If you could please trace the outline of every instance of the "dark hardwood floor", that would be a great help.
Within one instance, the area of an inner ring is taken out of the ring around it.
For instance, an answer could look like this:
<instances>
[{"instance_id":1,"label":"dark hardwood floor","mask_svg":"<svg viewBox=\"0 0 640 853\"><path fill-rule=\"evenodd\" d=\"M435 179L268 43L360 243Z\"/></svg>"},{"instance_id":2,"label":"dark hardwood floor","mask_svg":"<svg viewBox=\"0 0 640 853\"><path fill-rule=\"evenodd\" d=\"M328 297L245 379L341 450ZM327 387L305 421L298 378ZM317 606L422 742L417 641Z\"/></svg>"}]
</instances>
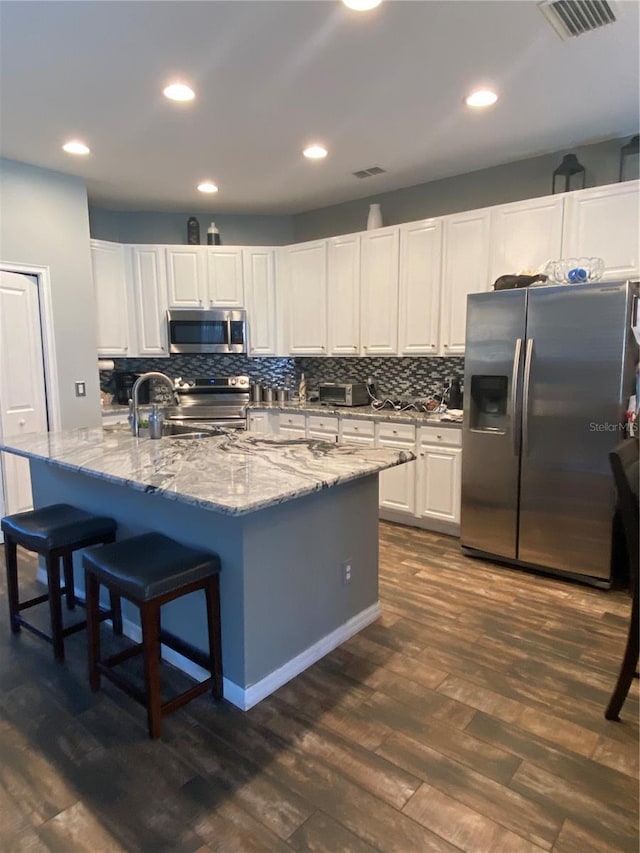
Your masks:
<instances>
[{"instance_id":1,"label":"dark hardwood floor","mask_svg":"<svg viewBox=\"0 0 640 853\"><path fill-rule=\"evenodd\" d=\"M330 853L457 851L496 853L546 850L567 853L638 851L638 684L635 680L620 723L606 722L603 715L623 654L630 603L625 592L605 592L464 558L453 538L381 523L381 584L382 618L247 713L201 698L164 720L162 741L148 741L144 710L107 682L96 696L87 687L84 632L66 639L67 664L54 663L50 646L25 632L14 638L8 628L5 581L0 584L0 852L13 851L326 851ZM36 565L23 556L23 577L34 579Z\"/></svg>"}]
</instances>

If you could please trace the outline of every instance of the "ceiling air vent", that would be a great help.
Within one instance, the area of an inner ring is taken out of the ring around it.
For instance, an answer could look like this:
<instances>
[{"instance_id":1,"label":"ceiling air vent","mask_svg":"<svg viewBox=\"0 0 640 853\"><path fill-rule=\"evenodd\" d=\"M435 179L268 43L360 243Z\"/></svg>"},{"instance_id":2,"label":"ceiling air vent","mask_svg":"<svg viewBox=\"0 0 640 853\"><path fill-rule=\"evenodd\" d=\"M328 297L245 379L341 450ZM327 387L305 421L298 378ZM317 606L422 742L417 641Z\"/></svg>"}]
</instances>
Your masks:
<instances>
[{"instance_id":1,"label":"ceiling air vent","mask_svg":"<svg viewBox=\"0 0 640 853\"><path fill-rule=\"evenodd\" d=\"M352 173L355 177L360 178L364 178L384 173L387 171L379 166L375 166L369 168L365 170L360 170Z\"/></svg>"},{"instance_id":2,"label":"ceiling air vent","mask_svg":"<svg viewBox=\"0 0 640 853\"><path fill-rule=\"evenodd\" d=\"M537 6L551 25L558 36L563 40L573 37L578 36L616 21L612 5L604 0L546 0Z\"/></svg>"}]
</instances>

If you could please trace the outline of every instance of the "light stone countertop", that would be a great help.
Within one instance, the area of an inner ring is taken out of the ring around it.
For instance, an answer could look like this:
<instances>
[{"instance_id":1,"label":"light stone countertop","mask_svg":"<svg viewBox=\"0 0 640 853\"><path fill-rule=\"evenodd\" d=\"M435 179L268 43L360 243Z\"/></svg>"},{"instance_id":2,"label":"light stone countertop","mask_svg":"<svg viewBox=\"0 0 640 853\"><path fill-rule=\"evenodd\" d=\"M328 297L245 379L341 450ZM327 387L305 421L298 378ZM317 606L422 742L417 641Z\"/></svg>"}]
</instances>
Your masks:
<instances>
[{"instance_id":1,"label":"light stone countertop","mask_svg":"<svg viewBox=\"0 0 640 853\"><path fill-rule=\"evenodd\" d=\"M344 418L356 418L377 421L390 421L413 424L417 426L426 426L433 425L461 429L463 420L449 420L441 415L418 412L414 410L398 411L387 409L374 410L369 406L348 407L340 406L331 406L314 402L301 403L297 401L290 401L285 403L252 403L248 406L249 411L278 411L296 413L335 415Z\"/></svg>"},{"instance_id":2,"label":"light stone countertop","mask_svg":"<svg viewBox=\"0 0 640 853\"><path fill-rule=\"evenodd\" d=\"M307 439L296 439L227 430L223 435L197 439L167 437L157 440L133 437L126 426L113 426L15 436L0 440L0 449L141 491L159 494L167 498L229 515L243 515L360 478L415 459L414 453L386 448L372 448Z\"/></svg>"}]
</instances>

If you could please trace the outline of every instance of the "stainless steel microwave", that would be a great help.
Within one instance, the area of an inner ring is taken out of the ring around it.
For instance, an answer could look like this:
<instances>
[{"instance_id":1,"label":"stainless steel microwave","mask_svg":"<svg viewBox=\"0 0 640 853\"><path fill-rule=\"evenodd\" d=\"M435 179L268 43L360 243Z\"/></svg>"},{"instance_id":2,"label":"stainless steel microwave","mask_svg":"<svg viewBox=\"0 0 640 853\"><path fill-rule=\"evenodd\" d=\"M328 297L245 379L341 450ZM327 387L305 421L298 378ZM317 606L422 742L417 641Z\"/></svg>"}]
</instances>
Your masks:
<instances>
[{"instance_id":1,"label":"stainless steel microwave","mask_svg":"<svg viewBox=\"0 0 640 853\"><path fill-rule=\"evenodd\" d=\"M369 404L369 396L366 383L321 383L318 387L320 403L345 406L357 406Z\"/></svg>"},{"instance_id":2,"label":"stainless steel microwave","mask_svg":"<svg viewBox=\"0 0 640 853\"><path fill-rule=\"evenodd\" d=\"M169 352L186 354L199 353L246 353L246 312L241 309L215 309L209 310L187 309L176 309L167 311Z\"/></svg>"}]
</instances>

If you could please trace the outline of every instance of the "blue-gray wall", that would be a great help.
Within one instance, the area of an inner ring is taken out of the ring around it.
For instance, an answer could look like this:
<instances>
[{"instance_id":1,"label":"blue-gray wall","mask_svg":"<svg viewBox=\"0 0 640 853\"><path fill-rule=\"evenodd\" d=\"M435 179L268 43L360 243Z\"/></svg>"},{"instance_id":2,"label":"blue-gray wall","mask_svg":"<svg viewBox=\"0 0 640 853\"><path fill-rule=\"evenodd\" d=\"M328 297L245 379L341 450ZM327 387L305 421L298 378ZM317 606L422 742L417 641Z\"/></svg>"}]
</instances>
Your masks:
<instances>
[{"instance_id":1,"label":"blue-gray wall","mask_svg":"<svg viewBox=\"0 0 640 853\"><path fill-rule=\"evenodd\" d=\"M96 425L100 422L99 388L96 360L96 307L92 282L86 185L83 179L5 159L0 159L0 262L49 267L54 332L59 386L59 399L62 428L69 428ZM86 397L75 397L74 383L77 379L86 382ZM0 358L11 357L3 349L0 340Z\"/></svg>"}]
</instances>

